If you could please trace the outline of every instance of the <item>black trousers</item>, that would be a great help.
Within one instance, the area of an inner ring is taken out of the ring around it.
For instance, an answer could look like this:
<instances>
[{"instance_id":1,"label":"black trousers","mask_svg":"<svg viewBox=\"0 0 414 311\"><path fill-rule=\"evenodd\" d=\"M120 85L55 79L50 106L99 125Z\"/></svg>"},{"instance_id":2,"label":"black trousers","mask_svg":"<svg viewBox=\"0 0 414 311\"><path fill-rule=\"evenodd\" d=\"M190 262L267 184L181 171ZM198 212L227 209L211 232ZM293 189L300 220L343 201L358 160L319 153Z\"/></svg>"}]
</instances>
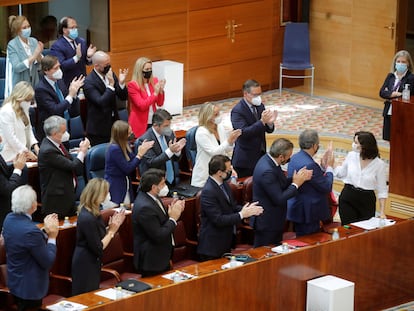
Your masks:
<instances>
[{"instance_id":1,"label":"black trousers","mask_svg":"<svg viewBox=\"0 0 414 311\"><path fill-rule=\"evenodd\" d=\"M339 197L339 212L342 224L343 225L358 221L365 220L375 216L376 204L376 196L374 190L364 190L360 188L356 188L353 186L346 183Z\"/></svg>"},{"instance_id":2,"label":"black trousers","mask_svg":"<svg viewBox=\"0 0 414 311\"><path fill-rule=\"evenodd\" d=\"M15 301L18 309L18 311L29 310L40 310L42 305L42 299L38 300L29 300L20 298L16 296L14 296Z\"/></svg>"}]
</instances>

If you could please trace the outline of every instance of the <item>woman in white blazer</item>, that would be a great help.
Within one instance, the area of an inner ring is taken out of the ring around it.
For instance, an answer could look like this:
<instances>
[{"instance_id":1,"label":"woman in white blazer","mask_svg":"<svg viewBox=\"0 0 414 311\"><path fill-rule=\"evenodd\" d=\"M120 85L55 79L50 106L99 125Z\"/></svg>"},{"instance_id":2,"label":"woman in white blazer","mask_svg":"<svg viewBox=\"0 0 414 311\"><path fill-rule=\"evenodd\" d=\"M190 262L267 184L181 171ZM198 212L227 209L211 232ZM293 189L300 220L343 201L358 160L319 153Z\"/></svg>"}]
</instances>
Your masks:
<instances>
[{"instance_id":1,"label":"woman in white blazer","mask_svg":"<svg viewBox=\"0 0 414 311\"><path fill-rule=\"evenodd\" d=\"M221 122L219 107L212 103L206 102L201 108L199 112L199 126L196 132L195 138L197 149L195 164L192 171L191 186L203 187L209 176L208 168L208 164L213 155L224 154L232 150L235 141L241 134L241 130L231 130L228 136Z\"/></svg>"},{"instance_id":2,"label":"woman in white blazer","mask_svg":"<svg viewBox=\"0 0 414 311\"><path fill-rule=\"evenodd\" d=\"M9 25L12 35L14 38L9 41L7 48L7 57L8 61L11 66L11 76L9 76L10 70L6 74L6 79L7 83L11 83L11 87L10 92L19 81L28 81L34 88L39 80L40 61L42 57L43 43L32 37L31 36L31 29L30 24L25 16L9 16Z\"/></svg>"},{"instance_id":3,"label":"woman in white blazer","mask_svg":"<svg viewBox=\"0 0 414 311\"><path fill-rule=\"evenodd\" d=\"M28 160L37 161L37 156L35 155L39 152L38 142L33 133L28 111L34 96L34 91L29 82L21 81L13 88L12 92L8 98L6 98L0 110L0 132L2 133L3 143L3 149L0 153L6 161L9 162L14 160L17 154L24 153L26 154L26 159ZM33 147L34 153L31 150Z\"/></svg>"}]
</instances>

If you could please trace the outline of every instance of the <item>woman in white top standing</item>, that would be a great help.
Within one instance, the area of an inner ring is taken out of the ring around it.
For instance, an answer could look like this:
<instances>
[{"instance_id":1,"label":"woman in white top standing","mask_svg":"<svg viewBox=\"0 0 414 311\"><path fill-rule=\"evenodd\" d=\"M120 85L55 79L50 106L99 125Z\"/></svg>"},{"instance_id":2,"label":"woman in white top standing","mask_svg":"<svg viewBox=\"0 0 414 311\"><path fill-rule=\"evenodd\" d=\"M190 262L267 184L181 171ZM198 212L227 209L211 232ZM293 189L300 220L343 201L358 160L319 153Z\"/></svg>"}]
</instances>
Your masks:
<instances>
[{"instance_id":1,"label":"woman in white top standing","mask_svg":"<svg viewBox=\"0 0 414 311\"><path fill-rule=\"evenodd\" d=\"M11 65L11 78L9 75L10 69L7 73L6 79L8 84L11 79L11 87L9 91L6 95L10 94L14 86L20 81L27 81L34 87L38 83L39 79L40 61L42 57L43 47L43 43L32 37L31 36L31 28L29 22L25 16L9 16L9 25L12 35L14 38L9 41L7 48L7 55L8 61Z\"/></svg>"},{"instance_id":2,"label":"woman in white top standing","mask_svg":"<svg viewBox=\"0 0 414 311\"><path fill-rule=\"evenodd\" d=\"M377 193L381 216L385 216L384 211L386 199L388 197L387 176L386 164L380 158L376 139L371 132L360 131L355 133L351 151L347 155L342 165L335 169L335 175L343 180L345 184L339 198L339 212L342 224L343 225L358 221L370 219L375 216L376 206L376 197L375 190Z\"/></svg>"},{"instance_id":3,"label":"woman in white top standing","mask_svg":"<svg viewBox=\"0 0 414 311\"><path fill-rule=\"evenodd\" d=\"M197 151L195 163L192 173L191 186L203 187L209 176L208 168L208 164L213 155L224 154L232 150L235 141L241 134L241 130L232 130L228 135L226 132L221 122L219 107L212 103L206 102L201 108L199 112L199 126L196 132L195 139L197 147Z\"/></svg>"},{"instance_id":4,"label":"woman in white top standing","mask_svg":"<svg viewBox=\"0 0 414 311\"><path fill-rule=\"evenodd\" d=\"M34 90L29 82L21 81L14 87L9 97L5 99L3 105L0 110L0 131L2 135L4 145L1 154L7 162L14 160L17 154L26 153L26 160L36 161L38 150L39 152L38 142L34 136L29 116L29 108L34 97ZM34 152L30 151L33 147Z\"/></svg>"}]
</instances>

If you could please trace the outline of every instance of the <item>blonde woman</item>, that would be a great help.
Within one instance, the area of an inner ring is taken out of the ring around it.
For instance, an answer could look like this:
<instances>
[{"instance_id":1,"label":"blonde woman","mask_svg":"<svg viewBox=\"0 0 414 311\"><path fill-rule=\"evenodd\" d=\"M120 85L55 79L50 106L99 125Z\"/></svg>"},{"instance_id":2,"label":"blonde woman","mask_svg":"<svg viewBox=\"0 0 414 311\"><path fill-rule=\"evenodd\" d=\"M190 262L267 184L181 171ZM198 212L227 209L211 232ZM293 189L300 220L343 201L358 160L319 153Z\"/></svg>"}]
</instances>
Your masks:
<instances>
[{"instance_id":1,"label":"blonde woman","mask_svg":"<svg viewBox=\"0 0 414 311\"><path fill-rule=\"evenodd\" d=\"M5 99L4 103L0 110L0 131L2 134L4 146L1 154L7 162L13 161L18 154L25 153L27 160L33 161L37 161L37 155L39 151L38 142L34 136L29 116L29 108L34 97L34 91L29 82L23 81L17 83L9 97ZM31 151L33 148L34 152Z\"/></svg>"},{"instance_id":2,"label":"blonde woman","mask_svg":"<svg viewBox=\"0 0 414 311\"><path fill-rule=\"evenodd\" d=\"M130 148L128 140L132 133L131 128L127 122L118 119L113 125L111 131L111 140L105 158L105 179L109 182L110 186L111 201L117 204L123 203L130 204L134 199L134 194L132 190L131 181L129 176L135 171L144 155L153 145L155 141L145 141L139 146L137 155L135 155Z\"/></svg>"},{"instance_id":3,"label":"blonde woman","mask_svg":"<svg viewBox=\"0 0 414 311\"><path fill-rule=\"evenodd\" d=\"M132 79L128 84L128 101L130 108L129 123L136 138L144 134L147 128L151 127L152 123L152 115L158 108L163 106L165 97L164 94L165 79L158 80L157 78L152 76L152 64L151 60L145 57L142 57L137 59L133 70Z\"/></svg>"},{"instance_id":4,"label":"blonde woman","mask_svg":"<svg viewBox=\"0 0 414 311\"><path fill-rule=\"evenodd\" d=\"M195 135L195 139L197 146L197 153L191 181L191 185L198 187L203 187L209 176L208 164L213 155L224 154L233 149L233 145L236 140L241 134L241 129L233 130L227 135L222 123L218 106L211 103L205 103L201 108L199 112L199 126Z\"/></svg>"},{"instance_id":5,"label":"blonde woman","mask_svg":"<svg viewBox=\"0 0 414 311\"><path fill-rule=\"evenodd\" d=\"M103 254L103 250L108 246L111 240L125 219L125 213L122 211L113 215L109 220L107 228L101 216L100 211L101 204L110 200L109 187L108 182L101 178L94 178L88 182L81 195L78 209L76 245L72 260L72 294L75 295L99 289L101 262Z\"/></svg>"},{"instance_id":6,"label":"blonde woman","mask_svg":"<svg viewBox=\"0 0 414 311\"><path fill-rule=\"evenodd\" d=\"M15 15L9 17L9 25L13 39L9 41L7 48L7 56L8 60L11 65L11 77L7 75L6 79L9 83L11 79L11 90L20 81L28 81L33 87L38 83L39 79L38 73L40 66L40 61L42 57L43 43L32 37L31 36L31 28L29 22L25 16L13 16Z\"/></svg>"}]
</instances>

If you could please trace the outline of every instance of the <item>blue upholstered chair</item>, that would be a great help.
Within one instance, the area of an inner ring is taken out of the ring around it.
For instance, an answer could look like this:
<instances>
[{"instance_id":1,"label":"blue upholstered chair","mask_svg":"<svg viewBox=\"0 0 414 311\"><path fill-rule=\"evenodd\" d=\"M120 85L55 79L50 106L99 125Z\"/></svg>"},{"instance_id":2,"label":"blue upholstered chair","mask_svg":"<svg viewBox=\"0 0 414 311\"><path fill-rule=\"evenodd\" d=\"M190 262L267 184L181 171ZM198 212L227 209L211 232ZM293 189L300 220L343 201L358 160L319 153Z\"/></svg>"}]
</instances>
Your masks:
<instances>
[{"instance_id":1,"label":"blue upholstered chair","mask_svg":"<svg viewBox=\"0 0 414 311\"><path fill-rule=\"evenodd\" d=\"M302 79L307 78L311 78L311 96L313 95L314 77L314 67L310 60L310 45L308 25L307 23L287 23L285 29L282 62L280 64L279 87L280 96L282 93L282 82L283 78L297 78ZM302 74L296 75L290 75L290 71L301 71ZM286 75L282 72L287 69L289 71ZM310 75L305 73L311 71Z\"/></svg>"},{"instance_id":2,"label":"blue upholstered chair","mask_svg":"<svg viewBox=\"0 0 414 311\"><path fill-rule=\"evenodd\" d=\"M86 173L87 179L89 180L93 178L98 177L103 178L105 171L105 157L107 148L109 144L104 142L103 144L99 144L92 147L88 150L85 161Z\"/></svg>"},{"instance_id":3,"label":"blue upholstered chair","mask_svg":"<svg viewBox=\"0 0 414 311\"><path fill-rule=\"evenodd\" d=\"M197 146L195 138L196 132L199 126L195 126L186 131L186 143L185 150L188 162L191 169L194 168L197 151Z\"/></svg>"},{"instance_id":4,"label":"blue upholstered chair","mask_svg":"<svg viewBox=\"0 0 414 311\"><path fill-rule=\"evenodd\" d=\"M69 147L72 148L78 147L80 142L84 139L85 135L85 133L83 124L80 114L79 116L78 116L68 119L68 130L70 134Z\"/></svg>"},{"instance_id":5,"label":"blue upholstered chair","mask_svg":"<svg viewBox=\"0 0 414 311\"><path fill-rule=\"evenodd\" d=\"M5 83L6 65L6 58L4 57L0 57L0 107L1 107L4 100Z\"/></svg>"}]
</instances>

